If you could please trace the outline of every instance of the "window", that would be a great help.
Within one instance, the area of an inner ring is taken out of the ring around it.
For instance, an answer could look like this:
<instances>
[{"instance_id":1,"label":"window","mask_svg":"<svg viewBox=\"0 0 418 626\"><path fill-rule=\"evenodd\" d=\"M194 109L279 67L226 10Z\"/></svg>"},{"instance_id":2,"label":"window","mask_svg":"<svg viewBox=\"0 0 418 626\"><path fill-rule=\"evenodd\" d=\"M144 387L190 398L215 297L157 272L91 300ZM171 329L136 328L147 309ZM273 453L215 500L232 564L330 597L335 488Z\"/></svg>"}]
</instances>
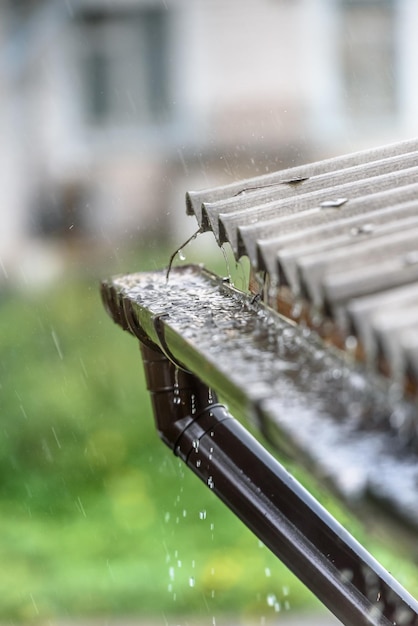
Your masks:
<instances>
[{"instance_id":1,"label":"window","mask_svg":"<svg viewBox=\"0 0 418 626\"><path fill-rule=\"evenodd\" d=\"M341 52L344 96L347 115L359 121L393 117L397 112L396 67L396 24L395 2L387 0L342 0L342 21Z\"/></svg>"},{"instance_id":2,"label":"window","mask_svg":"<svg viewBox=\"0 0 418 626\"><path fill-rule=\"evenodd\" d=\"M145 8L136 10L115 13L93 12L85 14L82 19L83 27L83 38L86 51L82 58L84 82L85 108L87 120L94 125L109 125L126 126L138 124L156 124L167 120L169 111L167 19L168 11L157 8Z\"/></svg>"}]
</instances>

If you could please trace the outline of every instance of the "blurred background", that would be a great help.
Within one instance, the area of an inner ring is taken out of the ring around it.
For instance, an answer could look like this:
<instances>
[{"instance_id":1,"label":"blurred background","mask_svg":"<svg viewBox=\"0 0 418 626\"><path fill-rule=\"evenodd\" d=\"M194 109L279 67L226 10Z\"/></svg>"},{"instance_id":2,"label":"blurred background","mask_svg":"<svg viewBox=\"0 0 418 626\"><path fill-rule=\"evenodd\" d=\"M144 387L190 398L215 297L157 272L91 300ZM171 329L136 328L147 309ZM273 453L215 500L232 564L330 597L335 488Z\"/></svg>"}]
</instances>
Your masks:
<instances>
[{"instance_id":1,"label":"blurred background","mask_svg":"<svg viewBox=\"0 0 418 626\"><path fill-rule=\"evenodd\" d=\"M179 464L157 440L143 383L140 358L133 339L114 327L102 309L97 282L110 274L165 267L171 252L197 228L193 218L185 217L184 191L207 187L317 159L413 137L418 131L418 85L415 72L418 61L418 5L415 0L0 0L0 407L0 506L0 621L7 623L53 623L70 619L132 617L159 624L188 623L183 616L193 615L210 625L227 613L262 624L291 610L318 610L318 604L262 546L191 476L185 476ZM378 556L408 587L418 589L416 568L377 545ZM223 258L209 237L186 257L214 264L223 273ZM363 530L322 493L317 494L363 539Z\"/></svg>"}]
</instances>

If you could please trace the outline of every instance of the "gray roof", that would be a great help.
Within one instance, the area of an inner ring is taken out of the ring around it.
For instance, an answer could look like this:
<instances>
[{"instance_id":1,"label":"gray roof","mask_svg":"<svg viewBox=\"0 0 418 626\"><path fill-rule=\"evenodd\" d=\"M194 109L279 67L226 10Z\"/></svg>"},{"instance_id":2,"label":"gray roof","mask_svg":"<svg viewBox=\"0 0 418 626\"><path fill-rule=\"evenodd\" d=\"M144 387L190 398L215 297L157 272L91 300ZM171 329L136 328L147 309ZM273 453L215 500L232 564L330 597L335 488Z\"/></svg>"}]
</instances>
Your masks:
<instances>
[{"instance_id":1,"label":"gray roof","mask_svg":"<svg viewBox=\"0 0 418 626\"><path fill-rule=\"evenodd\" d=\"M393 375L412 374L418 379L418 139L296 167L211 189L187 193L187 213L195 215L202 230L212 230L219 244L229 242L236 257L248 256L254 272L266 271L274 288L286 287L294 298L308 303L312 311L330 316L346 334L359 337L369 361L374 362L383 354Z\"/></svg>"}]
</instances>

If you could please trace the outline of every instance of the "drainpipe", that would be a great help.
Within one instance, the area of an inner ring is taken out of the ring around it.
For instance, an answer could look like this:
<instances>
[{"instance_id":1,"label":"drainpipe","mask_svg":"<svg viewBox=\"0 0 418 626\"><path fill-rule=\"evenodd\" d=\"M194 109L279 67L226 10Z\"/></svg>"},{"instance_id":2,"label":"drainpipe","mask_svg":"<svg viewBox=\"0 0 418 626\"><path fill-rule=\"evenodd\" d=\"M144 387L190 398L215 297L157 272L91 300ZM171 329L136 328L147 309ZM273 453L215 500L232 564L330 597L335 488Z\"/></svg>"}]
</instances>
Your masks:
<instances>
[{"instance_id":1,"label":"drainpipe","mask_svg":"<svg viewBox=\"0 0 418 626\"><path fill-rule=\"evenodd\" d=\"M161 438L188 466L324 604L345 626L418 626L418 603L367 552L252 436L218 401L214 393L196 376L175 364L163 346L159 347L146 339L141 331L139 335L148 389L151 395L156 425Z\"/></svg>"}]
</instances>

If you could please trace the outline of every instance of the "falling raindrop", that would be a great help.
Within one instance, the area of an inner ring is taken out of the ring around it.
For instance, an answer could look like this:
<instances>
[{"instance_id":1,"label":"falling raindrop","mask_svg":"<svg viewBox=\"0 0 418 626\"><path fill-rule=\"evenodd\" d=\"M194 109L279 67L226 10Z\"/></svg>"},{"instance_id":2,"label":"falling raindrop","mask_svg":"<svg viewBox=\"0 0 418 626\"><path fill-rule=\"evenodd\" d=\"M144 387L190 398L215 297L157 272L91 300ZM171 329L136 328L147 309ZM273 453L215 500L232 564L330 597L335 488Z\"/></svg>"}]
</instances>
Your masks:
<instances>
[{"instance_id":1,"label":"falling raindrop","mask_svg":"<svg viewBox=\"0 0 418 626\"><path fill-rule=\"evenodd\" d=\"M271 607L273 607L277 600L275 594L271 594L273 593L267 595L267 605Z\"/></svg>"},{"instance_id":2,"label":"falling raindrop","mask_svg":"<svg viewBox=\"0 0 418 626\"><path fill-rule=\"evenodd\" d=\"M213 489L214 488L214 484L213 477L211 476L209 476L207 480L207 483L210 489Z\"/></svg>"},{"instance_id":3,"label":"falling raindrop","mask_svg":"<svg viewBox=\"0 0 418 626\"><path fill-rule=\"evenodd\" d=\"M52 327L51 329L51 335L56 349L58 353L60 359L63 360L63 355L58 337L54 329Z\"/></svg>"},{"instance_id":4,"label":"falling raindrop","mask_svg":"<svg viewBox=\"0 0 418 626\"><path fill-rule=\"evenodd\" d=\"M51 427L51 429L52 431L57 444L58 448L61 449L61 444L59 440L56 432L54 427Z\"/></svg>"},{"instance_id":5,"label":"falling raindrop","mask_svg":"<svg viewBox=\"0 0 418 626\"><path fill-rule=\"evenodd\" d=\"M79 510L85 518L87 517L86 512L84 508L83 504L80 498L81 497L77 497L76 505Z\"/></svg>"},{"instance_id":6,"label":"falling raindrop","mask_svg":"<svg viewBox=\"0 0 418 626\"><path fill-rule=\"evenodd\" d=\"M0 259L0 267L6 280L8 280L8 274L3 262L1 258Z\"/></svg>"},{"instance_id":7,"label":"falling raindrop","mask_svg":"<svg viewBox=\"0 0 418 626\"><path fill-rule=\"evenodd\" d=\"M221 245L221 249L224 259L226 267L226 270L227 274L224 280L228 282L232 282L232 278L231 269L226 249L224 245Z\"/></svg>"},{"instance_id":8,"label":"falling raindrop","mask_svg":"<svg viewBox=\"0 0 418 626\"><path fill-rule=\"evenodd\" d=\"M183 151L180 147L177 149L177 153L181 164L183 168L183 170L186 175L187 176L189 172L188 166L186 162L184 156Z\"/></svg>"},{"instance_id":9,"label":"falling raindrop","mask_svg":"<svg viewBox=\"0 0 418 626\"><path fill-rule=\"evenodd\" d=\"M39 615L39 610L34 598L33 594L31 593L30 592L29 597L30 597L35 610L38 615Z\"/></svg>"},{"instance_id":10,"label":"falling raindrop","mask_svg":"<svg viewBox=\"0 0 418 626\"><path fill-rule=\"evenodd\" d=\"M206 510L203 510L199 512L199 519L204 520L206 519L207 514Z\"/></svg>"},{"instance_id":11,"label":"falling raindrop","mask_svg":"<svg viewBox=\"0 0 418 626\"><path fill-rule=\"evenodd\" d=\"M195 579L194 577L190 577L189 580L189 586L191 587L195 587Z\"/></svg>"}]
</instances>

